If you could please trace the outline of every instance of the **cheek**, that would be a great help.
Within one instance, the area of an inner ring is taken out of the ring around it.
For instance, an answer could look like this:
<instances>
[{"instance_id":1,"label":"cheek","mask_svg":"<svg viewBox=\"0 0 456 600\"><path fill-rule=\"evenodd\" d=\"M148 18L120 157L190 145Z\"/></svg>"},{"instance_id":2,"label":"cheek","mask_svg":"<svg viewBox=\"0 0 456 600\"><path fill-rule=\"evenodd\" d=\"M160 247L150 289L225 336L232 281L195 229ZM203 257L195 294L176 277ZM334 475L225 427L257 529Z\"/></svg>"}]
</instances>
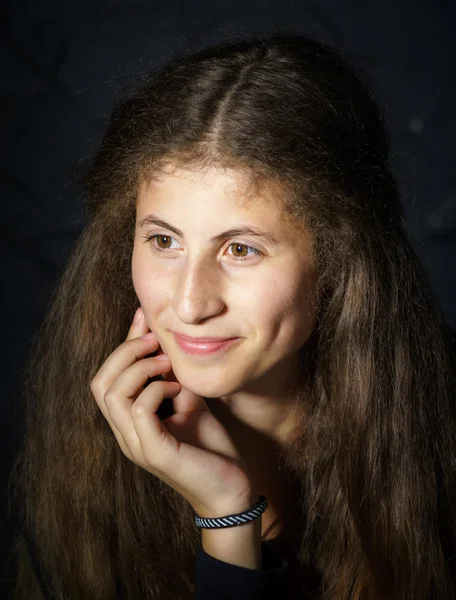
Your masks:
<instances>
[{"instance_id":1,"label":"cheek","mask_svg":"<svg viewBox=\"0 0 456 600\"><path fill-rule=\"evenodd\" d=\"M162 290L166 288L160 280L156 273L148 267L146 268L138 262L132 262L132 280L136 295L143 309L148 327L153 331L159 331L160 327L159 323L160 317L166 310L169 303L169 299L167 295L163 295ZM169 296L169 285L167 287Z\"/></svg>"},{"instance_id":2,"label":"cheek","mask_svg":"<svg viewBox=\"0 0 456 600\"><path fill-rule=\"evenodd\" d=\"M166 296L166 290L170 289L169 283L160 271L153 268L149 257L142 255L139 251L134 251L132 257L131 271L132 277L132 282L137 296L141 303L145 307L153 300Z\"/></svg>"},{"instance_id":3,"label":"cheek","mask_svg":"<svg viewBox=\"0 0 456 600\"><path fill-rule=\"evenodd\" d=\"M255 294L255 300L249 304L248 312L259 334L263 333L268 344L282 343L286 343L293 328L293 321L295 320L292 294L282 285L274 288L265 289L261 290L257 288Z\"/></svg>"},{"instance_id":4,"label":"cheek","mask_svg":"<svg viewBox=\"0 0 456 600\"><path fill-rule=\"evenodd\" d=\"M148 285L149 279L146 275L145 263L141 259L137 252L134 251L132 258L132 282L137 296L142 304L147 297L148 293Z\"/></svg>"},{"instance_id":5,"label":"cheek","mask_svg":"<svg viewBox=\"0 0 456 600\"><path fill-rule=\"evenodd\" d=\"M307 341L316 325L318 316L318 310L315 299L314 292L314 288L306 283L301 289L300 294L296 296L290 310L289 317L289 321L293 330L293 336L299 347Z\"/></svg>"},{"instance_id":6,"label":"cheek","mask_svg":"<svg viewBox=\"0 0 456 600\"><path fill-rule=\"evenodd\" d=\"M259 304L259 309L257 321L261 321L268 331L271 338L270 342L295 348L299 348L309 337L317 321L317 311L312 293L312 289L307 280L298 285L290 284L277 285L274 293L269 292Z\"/></svg>"}]
</instances>

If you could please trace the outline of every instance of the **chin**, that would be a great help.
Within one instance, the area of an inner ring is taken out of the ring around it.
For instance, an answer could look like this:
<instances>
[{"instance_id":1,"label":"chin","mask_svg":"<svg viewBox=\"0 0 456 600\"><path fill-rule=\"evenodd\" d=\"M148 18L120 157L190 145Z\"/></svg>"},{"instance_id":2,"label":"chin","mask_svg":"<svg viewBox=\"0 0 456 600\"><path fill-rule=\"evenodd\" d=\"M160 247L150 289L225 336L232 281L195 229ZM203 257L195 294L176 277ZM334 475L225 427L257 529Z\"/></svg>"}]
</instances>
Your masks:
<instances>
[{"instance_id":1,"label":"chin","mask_svg":"<svg viewBox=\"0 0 456 600\"><path fill-rule=\"evenodd\" d=\"M217 398L231 394L239 390L239 386L233 386L233 380L223 382L214 380L214 377L209 377L207 381L202 381L200 376L196 377L191 375L186 376L183 373L181 377L175 372L176 379L182 386L184 388L196 394L205 398Z\"/></svg>"}]
</instances>

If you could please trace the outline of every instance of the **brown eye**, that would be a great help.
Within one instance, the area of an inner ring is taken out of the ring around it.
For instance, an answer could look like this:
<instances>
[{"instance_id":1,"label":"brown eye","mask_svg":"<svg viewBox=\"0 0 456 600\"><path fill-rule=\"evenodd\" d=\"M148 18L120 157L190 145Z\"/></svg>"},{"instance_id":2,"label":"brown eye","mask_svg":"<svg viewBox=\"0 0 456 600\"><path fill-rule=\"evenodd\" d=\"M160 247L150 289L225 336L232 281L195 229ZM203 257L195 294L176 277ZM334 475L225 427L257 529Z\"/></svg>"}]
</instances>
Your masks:
<instances>
[{"instance_id":1,"label":"brown eye","mask_svg":"<svg viewBox=\"0 0 456 600\"><path fill-rule=\"evenodd\" d=\"M167 244L172 242L173 238L170 236L162 234L148 234L144 237L144 241L152 246L152 249L157 252L165 252L169 249L173 249L168 245ZM158 241L160 238L161 242L159 244Z\"/></svg>"},{"instance_id":2,"label":"brown eye","mask_svg":"<svg viewBox=\"0 0 456 600\"><path fill-rule=\"evenodd\" d=\"M256 249L245 244L235 242L230 244L228 248L236 248L235 253L232 254L233 257L239 259L238 262L242 263L243 262L247 262L253 260L252 255L254 257L258 257L262 255L262 252ZM249 252L251 253L249 257Z\"/></svg>"},{"instance_id":3,"label":"brown eye","mask_svg":"<svg viewBox=\"0 0 456 600\"><path fill-rule=\"evenodd\" d=\"M154 236L159 247L162 248L166 249L170 247L165 243L172 241L170 236L162 235L158 235ZM158 243L158 242L160 239L165 241L164 245Z\"/></svg>"},{"instance_id":4,"label":"brown eye","mask_svg":"<svg viewBox=\"0 0 456 600\"><path fill-rule=\"evenodd\" d=\"M245 244L234 242L227 247L231 248L235 248L235 253L230 255L236 259L238 263L246 263L254 259L252 258L262 256L262 252ZM145 242L152 245L153 250L156 252L165 252L173 247L170 245L174 237L163 234L147 234L144 238Z\"/></svg>"},{"instance_id":5,"label":"brown eye","mask_svg":"<svg viewBox=\"0 0 456 600\"><path fill-rule=\"evenodd\" d=\"M242 244L236 243L230 244L232 245L230 246L236 249L236 251L235 249L236 254L233 255L236 256L240 258L246 258L244 257L248 256L248 247ZM237 253L238 251L241 252L244 250L246 253L242 255L238 254Z\"/></svg>"}]
</instances>

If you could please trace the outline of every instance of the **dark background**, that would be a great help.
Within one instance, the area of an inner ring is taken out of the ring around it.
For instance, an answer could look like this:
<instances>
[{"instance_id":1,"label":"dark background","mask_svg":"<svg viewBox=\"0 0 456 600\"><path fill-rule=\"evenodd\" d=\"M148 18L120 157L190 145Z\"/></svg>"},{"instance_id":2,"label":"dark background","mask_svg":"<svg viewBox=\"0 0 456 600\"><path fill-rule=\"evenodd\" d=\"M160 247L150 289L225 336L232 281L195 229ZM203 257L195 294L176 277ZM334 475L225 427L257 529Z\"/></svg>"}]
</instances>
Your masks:
<instances>
[{"instance_id":1,"label":"dark background","mask_svg":"<svg viewBox=\"0 0 456 600\"><path fill-rule=\"evenodd\" d=\"M366 74L384 108L391 135L391 164L402 188L406 225L413 245L425 267L449 329L456 329L456 184L455 153L456 127L455 3L441 0L388 0L381 2L330 0L294 1L285 0L237 1L207 0L154 2L150 0L66 2L62 0L35 1L13 0L0 5L1 124L0 133L1 249L2 313L5 326L1 353L0 484L5 488L12 458L18 446L22 428L21 375L30 342L41 319L51 290L62 270L69 253L87 220L78 178L83 174L106 126L109 113L118 95L141 75L187 47L194 50L232 35L288 31L306 34L336 46L353 66ZM7 499L5 494L0 507L0 598L10 597L12 568L6 568L13 530L6 516Z\"/></svg>"}]
</instances>

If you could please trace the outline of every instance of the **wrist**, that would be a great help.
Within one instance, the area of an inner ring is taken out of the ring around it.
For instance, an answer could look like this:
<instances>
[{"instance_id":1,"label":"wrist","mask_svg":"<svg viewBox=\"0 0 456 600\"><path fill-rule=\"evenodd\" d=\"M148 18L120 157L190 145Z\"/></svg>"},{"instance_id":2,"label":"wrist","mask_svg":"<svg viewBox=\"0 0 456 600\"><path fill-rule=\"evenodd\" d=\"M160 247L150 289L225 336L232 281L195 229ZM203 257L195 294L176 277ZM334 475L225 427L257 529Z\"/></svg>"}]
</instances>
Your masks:
<instances>
[{"instance_id":1,"label":"wrist","mask_svg":"<svg viewBox=\"0 0 456 600\"><path fill-rule=\"evenodd\" d=\"M221 561L238 566L251 569L261 569L261 548L262 520L260 515L251 520L231 527L207 528L202 528L202 547L207 554ZM251 510L258 502L260 498L258 493L250 492L242 498L237 498L235 502L228 503L224 506L214 510L208 518L221 518L244 513Z\"/></svg>"},{"instance_id":2,"label":"wrist","mask_svg":"<svg viewBox=\"0 0 456 600\"><path fill-rule=\"evenodd\" d=\"M215 507L201 509L195 511L198 516L205 519L222 518L230 515L242 513L250 510L253 506L259 502L260 498L259 494L253 491L251 491L241 496L239 496L234 499L226 499Z\"/></svg>"},{"instance_id":3,"label":"wrist","mask_svg":"<svg viewBox=\"0 0 456 600\"><path fill-rule=\"evenodd\" d=\"M262 520L260 515L257 519L244 524L229 528L215 529L202 529L202 535L201 540L204 551L209 555L216 559L233 565L255 570L262 568L261 549Z\"/></svg>"}]
</instances>

